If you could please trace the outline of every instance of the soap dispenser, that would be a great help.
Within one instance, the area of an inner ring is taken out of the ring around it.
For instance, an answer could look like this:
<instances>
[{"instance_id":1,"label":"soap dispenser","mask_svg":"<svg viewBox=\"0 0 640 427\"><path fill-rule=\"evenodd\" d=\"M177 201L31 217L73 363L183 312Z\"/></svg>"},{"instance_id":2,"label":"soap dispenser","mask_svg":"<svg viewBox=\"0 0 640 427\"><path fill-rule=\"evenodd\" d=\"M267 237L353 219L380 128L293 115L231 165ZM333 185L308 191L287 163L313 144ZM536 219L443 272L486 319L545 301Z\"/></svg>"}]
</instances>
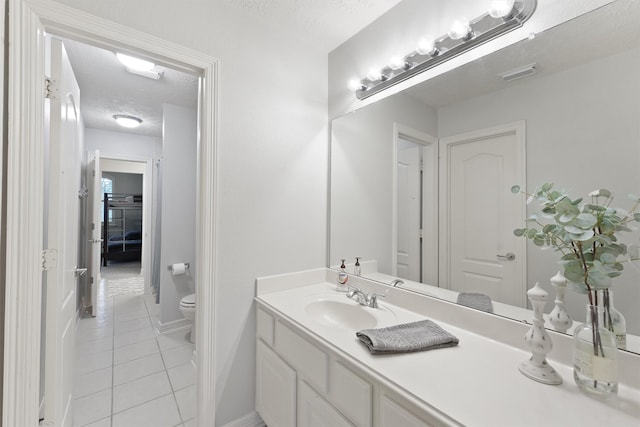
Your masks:
<instances>
[{"instance_id":1,"label":"soap dispenser","mask_svg":"<svg viewBox=\"0 0 640 427\"><path fill-rule=\"evenodd\" d=\"M345 260L346 259L341 259L340 271L338 275L338 291L346 291L347 289L348 275L346 271Z\"/></svg>"},{"instance_id":2,"label":"soap dispenser","mask_svg":"<svg viewBox=\"0 0 640 427\"><path fill-rule=\"evenodd\" d=\"M354 275L357 276L361 276L361 266L359 261L360 257L355 257L356 261L354 267Z\"/></svg>"}]
</instances>

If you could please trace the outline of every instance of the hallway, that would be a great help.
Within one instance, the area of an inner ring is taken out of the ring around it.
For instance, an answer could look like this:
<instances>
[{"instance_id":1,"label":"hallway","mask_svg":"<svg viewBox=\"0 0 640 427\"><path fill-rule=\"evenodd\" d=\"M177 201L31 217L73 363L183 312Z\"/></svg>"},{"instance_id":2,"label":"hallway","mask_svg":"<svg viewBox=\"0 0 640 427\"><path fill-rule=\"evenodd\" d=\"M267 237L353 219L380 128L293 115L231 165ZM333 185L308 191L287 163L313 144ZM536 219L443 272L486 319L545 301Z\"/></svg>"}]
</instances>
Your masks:
<instances>
[{"instance_id":1,"label":"hallway","mask_svg":"<svg viewBox=\"0 0 640 427\"><path fill-rule=\"evenodd\" d=\"M187 330L157 337L153 326L158 307L151 296L145 296L137 289L122 288L124 282L138 286L135 279L136 271L125 265L125 269L104 268L104 277L99 286L96 316L81 319L77 330L74 372L74 426L109 427L177 426L186 427L195 426L196 382L195 368L192 363L194 345L188 341ZM117 286L110 293L108 286L110 282Z\"/></svg>"}]
</instances>

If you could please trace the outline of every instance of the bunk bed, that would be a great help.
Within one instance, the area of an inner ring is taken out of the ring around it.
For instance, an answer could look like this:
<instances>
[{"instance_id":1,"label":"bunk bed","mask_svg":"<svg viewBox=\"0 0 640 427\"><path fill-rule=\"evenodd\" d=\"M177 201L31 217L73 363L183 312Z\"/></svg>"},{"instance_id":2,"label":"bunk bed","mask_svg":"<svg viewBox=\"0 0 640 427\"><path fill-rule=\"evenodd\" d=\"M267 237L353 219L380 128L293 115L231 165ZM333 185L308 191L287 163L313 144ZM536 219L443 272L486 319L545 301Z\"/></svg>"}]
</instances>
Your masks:
<instances>
[{"instance_id":1,"label":"bunk bed","mask_svg":"<svg viewBox=\"0 0 640 427\"><path fill-rule=\"evenodd\" d=\"M109 261L113 260L128 261L137 261L141 260L142 236L142 214L143 204L141 195L124 194L104 193L103 244L102 257L104 266L107 266Z\"/></svg>"}]
</instances>

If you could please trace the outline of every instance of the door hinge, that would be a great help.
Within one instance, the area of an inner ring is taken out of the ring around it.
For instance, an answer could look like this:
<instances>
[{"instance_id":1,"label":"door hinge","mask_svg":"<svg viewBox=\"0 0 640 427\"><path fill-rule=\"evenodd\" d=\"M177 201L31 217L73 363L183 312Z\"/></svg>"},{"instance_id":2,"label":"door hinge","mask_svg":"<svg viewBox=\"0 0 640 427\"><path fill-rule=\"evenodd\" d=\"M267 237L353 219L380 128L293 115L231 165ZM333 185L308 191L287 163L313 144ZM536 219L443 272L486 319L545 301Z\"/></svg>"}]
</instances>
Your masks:
<instances>
[{"instance_id":1,"label":"door hinge","mask_svg":"<svg viewBox=\"0 0 640 427\"><path fill-rule=\"evenodd\" d=\"M45 92L45 98L50 99L57 99L59 90L56 80L50 78L45 76L44 86Z\"/></svg>"},{"instance_id":2,"label":"door hinge","mask_svg":"<svg viewBox=\"0 0 640 427\"><path fill-rule=\"evenodd\" d=\"M56 268L57 264L57 249L45 249L42 253L42 267L43 271L48 271Z\"/></svg>"},{"instance_id":3,"label":"door hinge","mask_svg":"<svg viewBox=\"0 0 640 427\"><path fill-rule=\"evenodd\" d=\"M420 229L419 232L419 238L422 239L423 237L423 229Z\"/></svg>"},{"instance_id":4,"label":"door hinge","mask_svg":"<svg viewBox=\"0 0 640 427\"><path fill-rule=\"evenodd\" d=\"M91 226L91 230L95 230L95 223L92 223Z\"/></svg>"}]
</instances>

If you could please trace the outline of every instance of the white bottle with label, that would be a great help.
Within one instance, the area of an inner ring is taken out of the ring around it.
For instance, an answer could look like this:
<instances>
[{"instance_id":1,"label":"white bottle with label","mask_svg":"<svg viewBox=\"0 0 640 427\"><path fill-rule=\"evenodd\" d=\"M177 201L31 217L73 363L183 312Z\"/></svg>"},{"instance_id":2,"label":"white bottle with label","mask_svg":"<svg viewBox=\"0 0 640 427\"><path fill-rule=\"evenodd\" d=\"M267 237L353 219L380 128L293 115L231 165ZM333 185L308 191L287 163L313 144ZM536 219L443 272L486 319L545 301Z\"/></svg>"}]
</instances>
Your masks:
<instances>
[{"instance_id":1,"label":"white bottle with label","mask_svg":"<svg viewBox=\"0 0 640 427\"><path fill-rule=\"evenodd\" d=\"M338 283L337 290L341 292L346 292L348 287L347 284L349 276L348 275L346 271L345 260L346 259L341 259L340 272L339 272L337 281Z\"/></svg>"}]
</instances>

